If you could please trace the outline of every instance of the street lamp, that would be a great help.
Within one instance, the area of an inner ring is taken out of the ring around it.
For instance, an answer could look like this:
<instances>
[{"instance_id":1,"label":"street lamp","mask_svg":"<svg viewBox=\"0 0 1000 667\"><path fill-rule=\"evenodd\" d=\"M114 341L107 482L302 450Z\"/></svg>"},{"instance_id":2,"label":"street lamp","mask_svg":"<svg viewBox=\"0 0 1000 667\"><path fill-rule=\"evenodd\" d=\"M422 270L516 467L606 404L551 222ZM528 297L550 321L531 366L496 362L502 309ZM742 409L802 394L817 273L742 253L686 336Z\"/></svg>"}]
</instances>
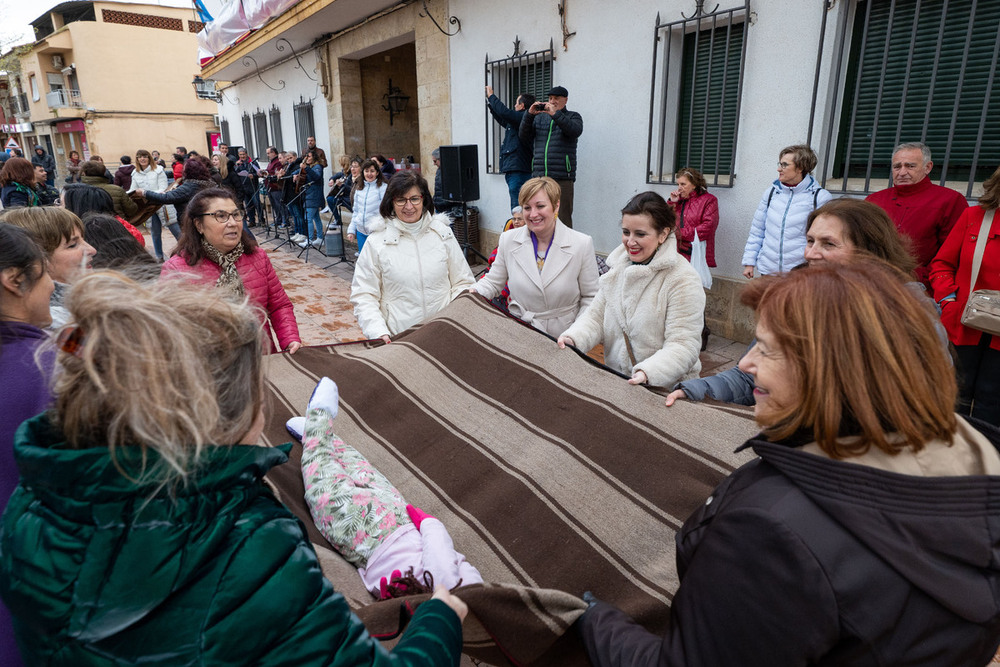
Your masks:
<instances>
[{"instance_id":1,"label":"street lamp","mask_svg":"<svg viewBox=\"0 0 1000 667\"><path fill-rule=\"evenodd\" d=\"M210 79L206 80L199 76L195 76L192 82L196 95L197 99L207 99L217 102L221 102L221 94L216 90L215 81Z\"/></svg>"},{"instance_id":2,"label":"street lamp","mask_svg":"<svg viewBox=\"0 0 1000 667\"><path fill-rule=\"evenodd\" d=\"M390 125L392 125L394 115L403 113L408 105L409 96L401 94L401 90L397 87L393 87L391 77L388 82L388 93L382 96L387 101L388 105L382 105L383 109L389 112L390 118Z\"/></svg>"}]
</instances>

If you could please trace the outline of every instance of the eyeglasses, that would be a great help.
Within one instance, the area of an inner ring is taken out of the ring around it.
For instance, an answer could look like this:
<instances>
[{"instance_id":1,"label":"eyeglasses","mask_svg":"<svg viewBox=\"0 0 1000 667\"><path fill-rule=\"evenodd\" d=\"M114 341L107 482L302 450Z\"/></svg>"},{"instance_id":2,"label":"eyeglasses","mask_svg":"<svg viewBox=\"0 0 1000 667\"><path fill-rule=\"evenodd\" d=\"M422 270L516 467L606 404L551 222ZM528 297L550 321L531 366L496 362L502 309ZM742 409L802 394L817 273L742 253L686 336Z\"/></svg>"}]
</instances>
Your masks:
<instances>
[{"instance_id":1,"label":"eyeglasses","mask_svg":"<svg viewBox=\"0 0 1000 667\"><path fill-rule=\"evenodd\" d=\"M779 168L784 169L795 166L794 163L783 162L779 162L778 165Z\"/></svg>"},{"instance_id":2,"label":"eyeglasses","mask_svg":"<svg viewBox=\"0 0 1000 667\"><path fill-rule=\"evenodd\" d=\"M393 202L395 206L402 207L408 203L415 207L419 205L423 200L423 196L413 196L415 197L403 198L394 198Z\"/></svg>"},{"instance_id":3,"label":"eyeglasses","mask_svg":"<svg viewBox=\"0 0 1000 667\"><path fill-rule=\"evenodd\" d=\"M199 214L198 217L213 216L217 222L224 224L229 220L232 219L242 224L244 217L243 212L237 210L230 212L220 210L210 213Z\"/></svg>"}]
</instances>

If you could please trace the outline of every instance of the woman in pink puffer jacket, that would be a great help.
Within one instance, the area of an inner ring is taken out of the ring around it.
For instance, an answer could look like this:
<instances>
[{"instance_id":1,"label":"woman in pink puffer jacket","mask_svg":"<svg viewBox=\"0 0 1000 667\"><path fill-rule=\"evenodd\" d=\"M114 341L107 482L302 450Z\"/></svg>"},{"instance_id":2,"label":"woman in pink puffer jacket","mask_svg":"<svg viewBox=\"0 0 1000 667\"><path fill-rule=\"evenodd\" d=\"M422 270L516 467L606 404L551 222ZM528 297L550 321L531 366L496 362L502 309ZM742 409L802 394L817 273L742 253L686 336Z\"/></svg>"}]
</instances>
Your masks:
<instances>
[{"instance_id":1,"label":"woman in pink puffer jacket","mask_svg":"<svg viewBox=\"0 0 1000 667\"><path fill-rule=\"evenodd\" d=\"M191 200L182 217L182 234L170 258L161 268L161 277L174 273L188 275L201 284L212 282L238 296L247 296L252 303L260 308L267 338L271 343L271 353L282 349L294 354L301 346L301 339L291 303L265 252L259 248L253 236L244 230L242 213L229 190L210 188L198 192ZM272 328L279 342L276 348L271 332Z\"/></svg>"}]
</instances>

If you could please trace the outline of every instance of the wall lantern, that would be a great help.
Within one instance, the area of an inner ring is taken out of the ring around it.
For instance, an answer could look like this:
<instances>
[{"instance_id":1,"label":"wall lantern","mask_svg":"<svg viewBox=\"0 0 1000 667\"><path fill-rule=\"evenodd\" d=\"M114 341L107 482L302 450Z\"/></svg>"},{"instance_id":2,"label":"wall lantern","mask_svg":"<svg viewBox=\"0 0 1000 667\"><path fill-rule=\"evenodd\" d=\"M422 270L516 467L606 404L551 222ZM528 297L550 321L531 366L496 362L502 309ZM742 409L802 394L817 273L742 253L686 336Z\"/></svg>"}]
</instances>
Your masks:
<instances>
[{"instance_id":1,"label":"wall lantern","mask_svg":"<svg viewBox=\"0 0 1000 667\"><path fill-rule=\"evenodd\" d=\"M394 115L403 113L407 106L410 97L406 95L401 94L401 90L397 87L394 87L390 78L388 84L388 93L382 96L387 101L387 105L382 105L383 109L389 112L390 120L390 125L392 125Z\"/></svg>"},{"instance_id":2,"label":"wall lantern","mask_svg":"<svg viewBox=\"0 0 1000 667\"><path fill-rule=\"evenodd\" d=\"M217 102L221 102L221 94L216 89L216 82L210 79L206 80L199 76L195 76L192 82L196 95L197 99L207 99Z\"/></svg>"}]
</instances>

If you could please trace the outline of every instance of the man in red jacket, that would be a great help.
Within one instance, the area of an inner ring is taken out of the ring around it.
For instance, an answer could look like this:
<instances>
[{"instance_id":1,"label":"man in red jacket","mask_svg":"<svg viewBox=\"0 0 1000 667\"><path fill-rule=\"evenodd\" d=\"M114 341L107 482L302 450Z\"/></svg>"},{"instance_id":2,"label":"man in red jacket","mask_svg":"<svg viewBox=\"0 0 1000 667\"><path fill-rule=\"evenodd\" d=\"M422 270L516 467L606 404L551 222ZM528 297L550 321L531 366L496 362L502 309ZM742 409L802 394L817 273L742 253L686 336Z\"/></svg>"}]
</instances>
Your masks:
<instances>
[{"instance_id":1,"label":"man in red jacket","mask_svg":"<svg viewBox=\"0 0 1000 667\"><path fill-rule=\"evenodd\" d=\"M917 260L916 277L929 288L929 264L947 237L955 222L969 205L964 196L952 189L934 184L927 178L933 166L930 149L921 142L906 142L896 147L892 159L893 186L871 194L866 198L887 212L899 231L912 240L912 251Z\"/></svg>"}]
</instances>

